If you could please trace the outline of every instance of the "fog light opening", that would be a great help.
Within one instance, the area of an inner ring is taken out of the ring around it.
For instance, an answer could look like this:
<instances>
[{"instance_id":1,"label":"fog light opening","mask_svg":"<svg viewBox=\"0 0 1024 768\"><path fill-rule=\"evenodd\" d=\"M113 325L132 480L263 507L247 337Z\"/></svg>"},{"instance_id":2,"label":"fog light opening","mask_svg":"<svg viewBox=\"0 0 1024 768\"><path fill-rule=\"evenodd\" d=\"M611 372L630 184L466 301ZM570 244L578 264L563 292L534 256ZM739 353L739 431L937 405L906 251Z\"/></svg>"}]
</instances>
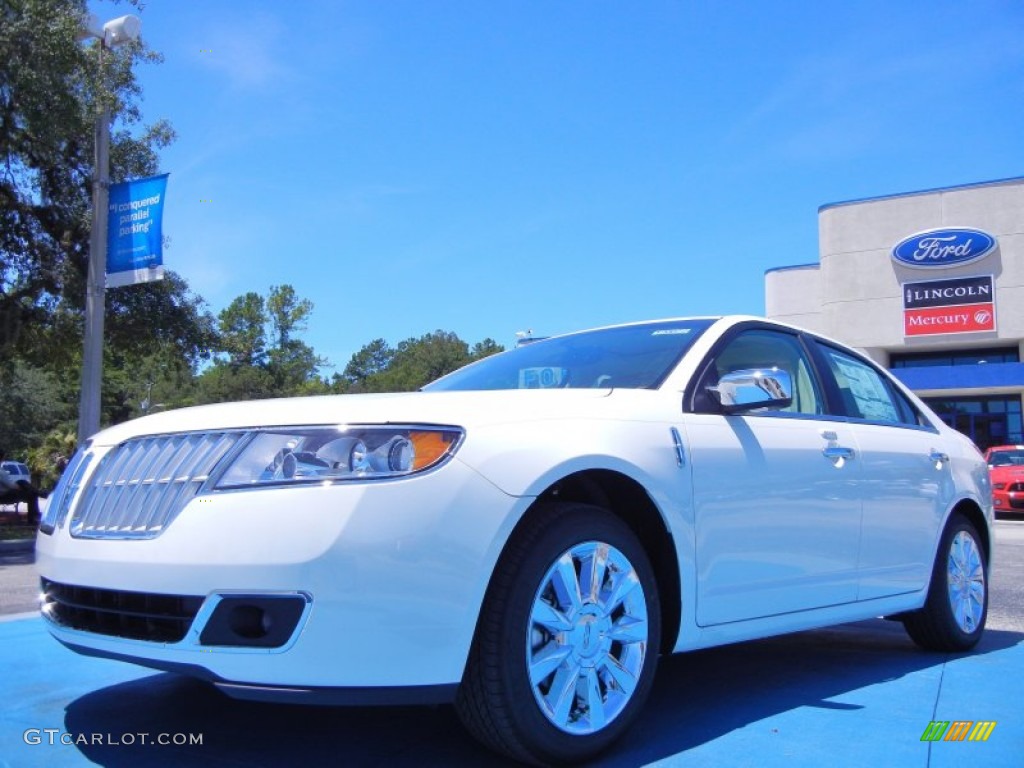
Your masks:
<instances>
[{"instance_id":1,"label":"fog light opening","mask_svg":"<svg viewBox=\"0 0 1024 768\"><path fill-rule=\"evenodd\" d=\"M229 626L232 632L240 637L252 640L264 638L270 632L272 625L271 616L261 607L254 605L243 605L232 607L229 617Z\"/></svg>"}]
</instances>

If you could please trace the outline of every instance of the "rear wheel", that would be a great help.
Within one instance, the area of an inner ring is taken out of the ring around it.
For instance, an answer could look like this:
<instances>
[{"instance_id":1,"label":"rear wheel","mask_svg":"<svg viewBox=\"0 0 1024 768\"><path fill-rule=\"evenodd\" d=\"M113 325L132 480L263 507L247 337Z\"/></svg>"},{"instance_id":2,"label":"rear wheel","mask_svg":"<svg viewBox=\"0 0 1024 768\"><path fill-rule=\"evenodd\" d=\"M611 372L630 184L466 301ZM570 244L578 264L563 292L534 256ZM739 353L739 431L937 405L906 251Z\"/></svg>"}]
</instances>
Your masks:
<instances>
[{"instance_id":1,"label":"rear wheel","mask_svg":"<svg viewBox=\"0 0 1024 768\"><path fill-rule=\"evenodd\" d=\"M927 599L923 608L903 616L903 623L910 637L923 648L939 651L965 651L976 645L983 632L987 615L988 600L986 555L976 528L962 515L957 514L951 518L943 534L934 566Z\"/></svg>"},{"instance_id":2,"label":"rear wheel","mask_svg":"<svg viewBox=\"0 0 1024 768\"><path fill-rule=\"evenodd\" d=\"M579 504L548 504L535 510L523 528L513 537L499 562L483 607L475 640L457 702L457 710L466 727L484 744L522 761L541 764L584 760L603 750L629 727L650 691L659 650L660 610L653 571L639 540L623 522L602 508Z\"/></svg>"}]
</instances>

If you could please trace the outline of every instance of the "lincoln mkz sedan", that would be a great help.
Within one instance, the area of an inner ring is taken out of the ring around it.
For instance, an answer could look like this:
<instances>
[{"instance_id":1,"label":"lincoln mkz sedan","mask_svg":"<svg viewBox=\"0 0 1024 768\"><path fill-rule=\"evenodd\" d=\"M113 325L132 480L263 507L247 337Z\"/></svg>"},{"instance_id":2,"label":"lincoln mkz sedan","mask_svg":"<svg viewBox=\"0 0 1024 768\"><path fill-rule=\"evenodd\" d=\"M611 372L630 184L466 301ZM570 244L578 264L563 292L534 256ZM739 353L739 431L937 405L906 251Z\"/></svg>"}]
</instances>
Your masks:
<instances>
[{"instance_id":1,"label":"lincoln mkz sedan","mask_svg":"<svg viewBox=\"0 0 1024 768\"><path fill-rule=\"evenodd\" d=\"M888 373L854 350L799 329L751 317L673 319L603 328L537 341L474 363L413 393L316 397L206 406L153 415L101 431L76 455L55 491L37 537L44 617L53 636L73 650L206 679L234 698L333 704L451 702L469 731L492 748L525 762L540 764L587 760L624 733L644 705L660 655L881 616L901 620L913 641L927 649L961 652L977 644L986 622L993 511L987 466L972 442L944 423Z\"/></svg>"}]
</instances>

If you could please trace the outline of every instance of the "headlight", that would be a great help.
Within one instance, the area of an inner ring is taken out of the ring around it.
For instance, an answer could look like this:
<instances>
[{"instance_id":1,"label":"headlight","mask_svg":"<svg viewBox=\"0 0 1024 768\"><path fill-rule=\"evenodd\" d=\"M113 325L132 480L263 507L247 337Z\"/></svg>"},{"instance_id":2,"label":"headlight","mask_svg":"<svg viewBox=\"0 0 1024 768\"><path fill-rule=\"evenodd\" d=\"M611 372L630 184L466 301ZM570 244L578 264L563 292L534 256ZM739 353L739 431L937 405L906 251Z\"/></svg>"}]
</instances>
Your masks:
<instances>
[{"instance_id":1,"label":"headlight","mask_svg":"<svg viewBox=\"0 0 1024 768\"><path fill-rule=\"evenodd\" d=\"M215 490L270 485L380 479L407 476L438 466L453 454L461 441L463 431L453 427L412 426L393 427L360 426L338 426L334 427L275 428L255 432L219 474L214 483Z\"/></svg>"},{"instance_id":2,"label":"headlight","mask_svg":"<svg viewBox=\"0 0 1024 768\"><path fill-rule=\"evenodd\" d=\"M40 521L39 527L40 531L46 534L52 534L56 527L63 525L75 495L79 488L93 455L88 452L91 443L87 441L85 445L75 453L62 474L57 485L50 496L47 508Z\"/></svg>"}]
</instances>

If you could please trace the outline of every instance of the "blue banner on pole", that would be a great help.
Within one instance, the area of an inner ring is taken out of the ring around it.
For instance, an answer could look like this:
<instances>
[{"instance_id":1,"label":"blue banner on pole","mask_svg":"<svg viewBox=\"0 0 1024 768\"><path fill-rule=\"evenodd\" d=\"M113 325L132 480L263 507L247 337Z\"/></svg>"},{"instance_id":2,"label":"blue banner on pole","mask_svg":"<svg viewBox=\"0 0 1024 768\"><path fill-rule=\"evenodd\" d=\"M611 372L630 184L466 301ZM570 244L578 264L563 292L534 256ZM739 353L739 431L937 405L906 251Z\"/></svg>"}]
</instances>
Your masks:
<instances>
[{"instance_id":1,"label":"blue banner on pole","mask_svg":"<svg viewBox=\"0 0 1024 768\"><path fill-rule=\"evenodd\" d=\"M109 187L107 269L106 284L109 288L163 279L162 248L162 214L168 174L114 184Z\"/></svg>"}]
</instances>

